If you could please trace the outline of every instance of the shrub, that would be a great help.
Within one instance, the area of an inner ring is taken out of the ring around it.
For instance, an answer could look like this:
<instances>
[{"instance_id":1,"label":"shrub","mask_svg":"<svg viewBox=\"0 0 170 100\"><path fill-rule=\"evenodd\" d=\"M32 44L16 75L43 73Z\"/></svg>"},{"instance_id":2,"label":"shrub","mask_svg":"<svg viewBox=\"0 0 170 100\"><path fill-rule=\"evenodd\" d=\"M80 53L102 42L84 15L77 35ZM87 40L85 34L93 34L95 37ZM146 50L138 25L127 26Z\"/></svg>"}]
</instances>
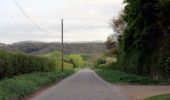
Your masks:
<instances>
[{"instance_id":1,"label":"shrub","mask_svg":"<svg viewBox=\"0 0 170 100\"><path fill-rule=\"evenodd\" d=\"M55 71L56 69L56 64L54 60L44 57L28 55L24 54L16 53L12 53L4 51L1 50L0 53L0 79L6 77L10 77L15 75L26 74L24 73L40 72L44 72Z\"/></svg>"},{"instance_id":2,"label":"shrub","mask_svg":"<svg viewBox=\"0 0 170 100\"><path fill-rule=\"evenodd\" d=\"M97 61L97 65L104 64L106 64L106 58L98 58Z\"/></svg>"},{"instance_id":3,"label":"shrub","mask_svg":"<svg viewBox=\"0 0 170 100\"><path fill-rule=\"evenodd\" d=\"M92 55L89 53L82 53L81 56L84 61L89 61L90 60Z\"/></svg>"},{"instance_id":4,"label":"shrub","mask_svg":"<svg viewBox=\"0 0 170 100\"><path fill-rule=\"evenodd\" d=\"M74 68L81 67L84 63L83 59L82 58L79 54L70 54L69 56L71 64L72 63Z\"/></svg>"},{"instance_id":5,"label":"shrub","mask_svg":"<svg viewBox=\"0 0 170 100\"><path fill-rule=\"evenodd\" d=\"M59 70L61 70L62 63L61 58L62 55L61 52L57 51L56 51L49 53L44 55L44 56L54 60L56 63L56 68ZM64 69L73 69L73 65L74 64L70 63L70 60L69 55L64 55Z\"/></svg>"},{"instance_id":6,"label":"shrub","mask_svg":"<svg viewBox=\"0 0 170 100\"><path fill-rule=\"evenodd\" d=\"M85 61L82 67L87 68L85 67L91 68L95 67L93 65L93 63Z\"/></svg>"},{"instance_id":7,"label":"shrub","mask_svg":"<svg viewBox=\"0 0 170 100\"><path fill-rule=\"evenodd\" d=\"M111 68L112 64L110 63L106 64L101 64L97 66L97 68L106 69Z\"/></svg>"},{"instance_id":8,"label":"shrub","mask_svg":"<svg viewBox=\"0 0 170 100\"><path fill-rule=\"evenodd\" d=\"M73 68L73 64L69 63L68 63L64 61L64 70L72 70ZM56 69L61 70L62 65L62 61L60 60L56 60L57 65L56 63L57 67L58 68Z\"/></svg>"}]
</instances>

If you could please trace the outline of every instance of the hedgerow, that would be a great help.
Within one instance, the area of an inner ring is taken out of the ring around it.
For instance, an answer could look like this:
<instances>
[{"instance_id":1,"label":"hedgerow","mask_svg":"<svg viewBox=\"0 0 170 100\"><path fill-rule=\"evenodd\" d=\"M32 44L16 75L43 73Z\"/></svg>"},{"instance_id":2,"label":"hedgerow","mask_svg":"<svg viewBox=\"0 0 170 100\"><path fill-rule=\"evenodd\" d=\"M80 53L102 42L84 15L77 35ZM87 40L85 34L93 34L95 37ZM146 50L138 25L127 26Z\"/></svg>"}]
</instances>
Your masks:
<instances>
[{"instance_id":1,"label":"hedgerow","mask_svg":"<svg viewBox=\"0 0 170 100\"><path fill-rule=\"evenodd\" d=\"M56 62L53 60L49 58L37 56L29 55L18 53L12 53L0 50L0 79L1 79L5 77L9 77L17 75L26 74L24 73L40 72L44 72L55 71L56 69Z\"/></svg>"}]
</instances>

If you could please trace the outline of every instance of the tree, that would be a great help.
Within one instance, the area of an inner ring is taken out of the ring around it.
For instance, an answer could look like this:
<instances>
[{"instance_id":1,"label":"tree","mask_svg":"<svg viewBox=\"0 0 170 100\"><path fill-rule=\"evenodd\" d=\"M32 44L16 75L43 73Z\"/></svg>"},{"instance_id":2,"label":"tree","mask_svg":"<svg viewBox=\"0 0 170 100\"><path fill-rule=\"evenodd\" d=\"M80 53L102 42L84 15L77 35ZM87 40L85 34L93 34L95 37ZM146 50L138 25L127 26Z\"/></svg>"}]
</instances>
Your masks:
<instances>
[{"instance_id":1,"label":"tree","mask_svg":"<svg viewBox=\"0 0 170 100\"><path fill-rule=\"evenodd\" d=\"M70 61L73 65L74 68L81 67L83 67L81 66L85 63L84 62L80 54L71 54L69 55Z\"/></svg>"},{"instance_id":2,"label":"tree","mask_svg":"<svg viewBox=\"0 0 170 100\"><path fill-rule=\"evenodd\" d=\"M169 60L170 54L170 48L169 44L170 42L170 38L169 34L170 30L169 25L170 27L170 13L169 15L170 9L170 1L168 0L123 0L126 5L124 9L124 14L123 19L127 24L127 25L119 42L120 47L122 51L120 56L121 60L121 64L125 66L126 63L126 67L124 67L124 70L127 71L143 75L150 75L154 78L160 78L164 77L165 78L169 75L168 71L170 71L170 67L168 66L170 62ZM167 65L166 67L163 65Z\"/></svg>"},{"instance_id":3,"label":"tree","mask_svg":"<svg viewBox=\"0 0 170 100\"><path fill-rule=\"evenodd\" d=\"M121 36L122 36L124 31L126 27L126 23L123 18L125 15L124 11L121 11L118 16L118 17L112 19L110 25L111 23L111 26L114 32L114 38L115 36L118 40L120 37Z\"/></svg>"},{"instance_id":4,"label":"tree","mask_svg":"<svg viewBox=\"0 0 170 100\"><path fill-rule=\"evenodd\" d=\"M114 32L113 34L109 35L106 42L105 43L107 47L108 51L109 49L108 55L110 55L114 56L118 55L119 49L119 43L121 40L120 41L122 34L123 36L123 33L126 27L126 23L123 18L124 14L124 12L122 11L117 18L114 18L112 19L110 24Z\"/></svg>"},{"instance_id":5,"label":"tree","mask_svg":"<svg viewBox=\"0 0 170 100\"><path fill-rule=\"evenodd\" d=\"M106 55L112 56L116 56L118 53L118 42L116 36L114 34L110 34L112 35L109 35L106 42L105 43L106 46L108 50L108 54Z\"/></svg>"}]
</instances>

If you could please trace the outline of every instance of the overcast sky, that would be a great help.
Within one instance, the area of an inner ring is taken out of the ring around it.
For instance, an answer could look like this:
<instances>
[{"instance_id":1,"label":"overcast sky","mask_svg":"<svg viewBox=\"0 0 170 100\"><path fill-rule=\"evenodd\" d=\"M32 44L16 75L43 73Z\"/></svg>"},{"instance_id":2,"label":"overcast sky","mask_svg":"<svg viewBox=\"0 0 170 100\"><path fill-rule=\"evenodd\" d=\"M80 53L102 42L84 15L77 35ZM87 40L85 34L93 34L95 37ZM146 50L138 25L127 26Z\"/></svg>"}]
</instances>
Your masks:
<instances>
[{"instance_id":1,"label":"overcast sky","mask_svg":"<svg viewBox=\"0 0 170 100\"><path fill-rule=\"evenodd\" d=\"M39 30L39 29L32 24L24 15L17 6L14 1L15 0L0 0L0 42L5 43L10 43L20 41L25 41L29 40L40 41L50 42L55 41L60 41L60 25L60 19L64 17L64 41L105 41L108 35L112 33L112 29L109 26L109 22L113 17L117 16L120 11L123 7L122 2L122 0L17 0L19 4L24 10L27 14L34 22L36 24L41 27L44 31Z\"/></svg>"}]
</instances>

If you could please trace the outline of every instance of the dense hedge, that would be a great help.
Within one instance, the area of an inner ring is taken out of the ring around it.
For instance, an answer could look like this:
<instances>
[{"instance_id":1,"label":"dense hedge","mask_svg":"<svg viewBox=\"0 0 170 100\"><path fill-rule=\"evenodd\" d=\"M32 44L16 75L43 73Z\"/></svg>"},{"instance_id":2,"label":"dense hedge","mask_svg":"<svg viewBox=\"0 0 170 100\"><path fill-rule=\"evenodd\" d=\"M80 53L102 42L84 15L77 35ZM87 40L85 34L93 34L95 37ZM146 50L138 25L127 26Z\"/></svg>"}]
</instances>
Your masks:
<instances>
[{"instance_id":1,"label":"dense hedge","mask_svg":"<svg viewBox=\"0 0 170 100\"><path fill-rule=\"evenodd\" d=\"M24 97L27 96L31 95L34 92L40 89L40 88L60 80L70 75L75 72L71 71L66 71L65 69L64 73L62 72L44 72L37 72L29 74L26 74L19 76L11 78L4 79L0 81L0 100L23 100Z\"/></svg>"},{"instance_id":2,"label":"dense hedge","mask_svg":"<svg viewBox=\"0 0 170 100\"><path fill-rule=\"evenodd\" d=\"M44 57L28 55L17 53L11 53L4 51L0 50L0 79L6 77L10 77L15 75L26 74L24 73L39 72L45 72L52 71L56 70L56 62L54 60Z\"/></svg>"}]
</instances>

